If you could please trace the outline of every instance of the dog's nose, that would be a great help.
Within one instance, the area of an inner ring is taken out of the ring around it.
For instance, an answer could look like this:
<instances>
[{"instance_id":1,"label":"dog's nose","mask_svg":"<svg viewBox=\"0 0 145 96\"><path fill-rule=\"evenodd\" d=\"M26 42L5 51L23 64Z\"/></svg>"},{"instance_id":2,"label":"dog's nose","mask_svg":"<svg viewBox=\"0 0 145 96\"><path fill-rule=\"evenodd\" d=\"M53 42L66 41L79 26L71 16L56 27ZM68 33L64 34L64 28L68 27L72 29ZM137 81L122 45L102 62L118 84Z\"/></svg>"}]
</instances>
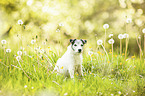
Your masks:
<instances>
[{"instance_id":1,"label":"dog's nose","mask_svg":"<svg viewBox=\"0 0 145 96\"><path fill-rule=\"evenodd\" d=\"M80 49L78 49L79 54L82 50Z\"/></svg>"}]
</instances>

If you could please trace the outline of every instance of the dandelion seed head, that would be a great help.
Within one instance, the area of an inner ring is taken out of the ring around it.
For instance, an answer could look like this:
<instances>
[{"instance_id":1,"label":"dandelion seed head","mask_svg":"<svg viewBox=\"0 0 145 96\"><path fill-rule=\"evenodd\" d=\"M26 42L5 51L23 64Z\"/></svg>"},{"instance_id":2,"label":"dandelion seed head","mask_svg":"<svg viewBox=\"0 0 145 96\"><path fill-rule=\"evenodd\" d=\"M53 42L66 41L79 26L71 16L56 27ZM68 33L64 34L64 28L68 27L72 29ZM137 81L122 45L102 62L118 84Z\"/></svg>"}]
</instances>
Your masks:
<instances>
[{"instance_id":1,"label":"dandelion seed head","mask_svg":"<svg viewBox=\"0 0 145 96\"><path fill-rule=\"evenodd\" d=\"M17 51L17 53L20 57L22 55L22 51Z\"/></svg>"},{"instance_id":2,"label":"dandelion seed head","mask_svg":"<svg viewBox=\"0 0 145 96\"><path fill-rule=\"evenodd\" d=\"M21 56L17 56L16 59L18 61L22 60L21 59Z\"/></svg>"},{"instance_id":3,"label":"dandelion seed head","mask_svg":"<svg viewBox=\"0 0 145 96\"><path fill-rule=\"evenodd\" d=\"M109 28L109 24L104 24L103 27L104 29L108 29Z\"/></svg>"},{"instance_id":4,"label":"dandelion seed head","mask_svg":"<svg viewBox=\"0 0 145 96\"><path fill-rule=\"evenodd\" d=\"M145 28L141 30L143 31L141 32L145 33Z\"/></svg>"},{"instance_id":5,"label":"dandelion seed head","mask_svg":"<svg viewBox=\"0 0 145 96\"><path fill-rule=\"evenodd\" d=\"M123 34L119 34L118 37L119 39L123 39L124 37L124 35Z\"/></svg>"},{"instance_id":6,"label":"dandelion seed head","mask_svg":"<svg viewBox=\"0 0 145 96\"><path fill-rule=\"evenodd\" d=\"M131 23L132 21L132 19L131 18L127 18L126 21L126 23Z\"/></svg>"},{"instance_id":7,"label":"dandelion seed head","mask_svg":"<svg viewBox=\"0 0 145 96\"><path fill-rule=\"evenodd\" d=\"M18 24L22 25L23 23L23 21L22 20L18 20Z\"/></svg>"},{"instance_id":8,"label":"dandelion seed head","mask_svg":"<svg viewBox=\"0 0 145 96\"><path fill-rule=\"evenodd\" d=\"M97 45L102 45L103 41L101 39L97 41Z\"/></svg>"},{"instance_id":9,"label":"dandelion seed head","mask_svg":"<svg viewBox=\"0 0 145 96\"><path fill-rule=\"evenodd\" d=\"M109 38L113 37L113 34L109 34Z\"/></svg>"},{"instance_id":10,"label":"dandelion seed head","mask_svg":"<svg viewBox=\"0 0 145 96\"><path fill-rule=\"evenodd\" d=\"M6 52L9 53L11 52L11 49L6 49Z\"/></svg>"},{"instance_id":11,"label":"dandelion seed head","mask_svg":"<svg viewBox=\"0 0 145 96\"><path fill-rule=\"evenodd\" d=\"M124 38L129 38L129 34L126 33L124 34L123 35Z\"/></svg>"},{"instance_id":12,"label":"dandelion seed head","mask_svg":"<svg viewBox=\"0 0 145 96\"><path fill-rule=\"evenodd\" d=\"M1 40L2 45L3 44L6 44L8 42L5 40Z\"/></svg>"},{"instance_id":13,"label":"dandelion seed head","mask_svg":"<svg viewBox=\"0 0 145 96\"><path fill-rule=\"evenodd\" d=\"M31 40L31 44L34 44L36 41L37 40Z\"/></svg>"},{"instance_id":14,"label":"dandelion seed head","mask_svg":"<svg viewBox=\"0 0 145 96\"><path fill-rule=\"evenodd\" d=\"M108 41L109 44L114 44L114 39L111 39L109 40Z\"/></svg>"}]
</instances>

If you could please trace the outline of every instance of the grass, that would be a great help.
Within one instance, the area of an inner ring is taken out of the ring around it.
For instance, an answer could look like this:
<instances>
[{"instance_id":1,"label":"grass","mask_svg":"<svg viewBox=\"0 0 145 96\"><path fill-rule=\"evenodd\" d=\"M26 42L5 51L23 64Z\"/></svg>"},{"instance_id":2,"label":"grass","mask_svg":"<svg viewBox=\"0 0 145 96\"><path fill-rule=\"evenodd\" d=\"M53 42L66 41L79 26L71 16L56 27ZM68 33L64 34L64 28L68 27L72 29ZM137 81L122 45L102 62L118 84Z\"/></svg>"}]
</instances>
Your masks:
<instances>
[{"instance_id":1,"label":"grass","mask_svg":"<svg viewBox=\"0 0 145 96\"><path fill-rule=\"evenodd\" d=\"M52 48L51 47L47 48L42 45L42 49L38 48L34 50L35 44L31 46L22 46L26 48L24 50L15 47L10 53L6 53L4 46L0 48L0 85L0 96L10 96L8 95L15 96L13 95L22 96L59 96L65 96L63 95L72 96L97 96L95 95L102 96L121 96L125 95L132 96L145 96L145 66L144 61L135 56L129 57L125 60L123 59L125 58L124 54L118 55L119 53L114 52L112 61L112 51L108 52L108 56L104 51L101 51L101 48L93 51L89 56L87 52L84 53L83 66L84 77L80 78L76 72L74 79L66 78L62 76L57 75L53 71L53 69L57 60L63 53L60 53ZM17 51L22 51L21 59L16 59L17 55ZM24 54L26 50L27 54ZM108 58L109 55L109 60Z\"/></svg>"}]
</instances>

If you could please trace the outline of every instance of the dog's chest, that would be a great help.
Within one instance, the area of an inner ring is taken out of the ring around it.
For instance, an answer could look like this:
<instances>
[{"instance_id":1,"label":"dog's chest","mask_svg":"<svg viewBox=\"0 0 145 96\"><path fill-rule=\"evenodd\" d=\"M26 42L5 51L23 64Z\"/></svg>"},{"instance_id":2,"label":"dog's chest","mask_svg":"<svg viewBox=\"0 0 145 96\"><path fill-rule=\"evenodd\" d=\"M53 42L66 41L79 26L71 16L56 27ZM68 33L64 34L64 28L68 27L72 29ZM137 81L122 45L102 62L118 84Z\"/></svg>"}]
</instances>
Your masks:
<instances>
[{"instance_id":1,"label":"dog's chest","mask_svg":"<svg viewBox=\"0 0 145 96\"><path fill-rule=\"evenodd\" d=\"M74 65L81 65L82 61L82 55L73 55L73 58L72 58L74 62Z\"/></svg>"}]
</instances>

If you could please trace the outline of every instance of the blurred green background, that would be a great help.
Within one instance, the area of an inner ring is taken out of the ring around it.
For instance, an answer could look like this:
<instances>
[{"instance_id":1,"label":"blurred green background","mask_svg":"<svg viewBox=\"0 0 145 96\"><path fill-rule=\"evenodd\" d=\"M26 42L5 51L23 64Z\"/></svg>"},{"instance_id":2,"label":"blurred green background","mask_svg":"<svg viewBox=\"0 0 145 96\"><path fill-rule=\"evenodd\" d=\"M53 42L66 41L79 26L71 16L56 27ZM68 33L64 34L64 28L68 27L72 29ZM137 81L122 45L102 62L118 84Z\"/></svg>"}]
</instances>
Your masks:
<instances>
[{"instance_id":1,"label":"blurred green background","mask_svg":"<svg viewBox=\"0 0 145 96\"><path fill-rule=\"evenodd\" d=\"M109 29L107 29L107 40L109 39L108 35L112 33L114 34L113 38L116 40L114 45L116 49L119 47L119 39L117 38L118 34L123 33L128 33L130 38L129 44L130 52L131 53L135 51L138 53L138 47L136 41L136 35L143 37L142 29L145 27L145 0L0 0L0 39L8 39L10 44L15 44L19 41L18 36L25 42L31 42L32 39L38 36L39 41L48 41L48 45L55 45L61 42L62 46L67 46L70 38L77 38L88 39L88 47L96 47L96 41L99 39L103 39L105 30L102 28L105 23L109 24ZM132 21L130 24L126 24L126 19L131 17ZM24 24L20 25L18 24L18 20L22 20ZM109 49L109 43L108 45L108 51Z\"/></svg>"}]
</instances>

